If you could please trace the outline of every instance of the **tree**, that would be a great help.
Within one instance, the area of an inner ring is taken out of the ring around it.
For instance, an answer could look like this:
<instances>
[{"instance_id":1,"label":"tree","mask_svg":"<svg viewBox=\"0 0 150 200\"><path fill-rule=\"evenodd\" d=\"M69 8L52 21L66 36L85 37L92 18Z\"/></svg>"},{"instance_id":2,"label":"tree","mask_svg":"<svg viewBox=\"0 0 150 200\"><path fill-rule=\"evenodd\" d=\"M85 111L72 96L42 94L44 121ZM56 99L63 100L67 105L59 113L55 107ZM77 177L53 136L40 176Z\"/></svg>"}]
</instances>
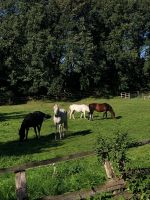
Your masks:
<instances>
[{"instance_id":1,"label":"tree","mask_svg":"<svg viewBox=\"0 0 150 200\"><path fill-rule=\"evenodd\" d=\"M1 22L0 33L1 31L0 42L0 83L3 91L11 91L15 95L24 96L33 95L31 96L48 95L60 95L64 90L73 92L76 91L87 92L91 91L100 95L116 95L121 91L132 91L146 89L148 90L150 86L149 57L149 50L146 58L141 58L140 53L143 46L149 46L149 37L145 38L145 34L150 32L149 13L150 4L148 0L141 1L127 0L123 0L120 4L119 0L105 0L100 1L90 0L49 0L27 1L23 0L13 1L7 0L1 2L0 18Z\"/></svg>"}]
</instances>

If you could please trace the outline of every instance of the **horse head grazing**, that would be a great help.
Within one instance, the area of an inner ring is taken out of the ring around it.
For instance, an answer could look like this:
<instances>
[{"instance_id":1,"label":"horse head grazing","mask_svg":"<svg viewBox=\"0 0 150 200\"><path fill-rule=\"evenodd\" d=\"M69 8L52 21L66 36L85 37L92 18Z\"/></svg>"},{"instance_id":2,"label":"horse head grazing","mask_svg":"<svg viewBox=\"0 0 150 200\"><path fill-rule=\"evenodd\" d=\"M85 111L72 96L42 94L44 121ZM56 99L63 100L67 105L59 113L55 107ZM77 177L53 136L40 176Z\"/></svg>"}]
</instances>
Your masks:
<instances>
[{"instance_id":1,"label":"horse head grazing","mask_svg":"<svg viewBox=\"0 0 150 200\"><path fill-rule=\"evenodd\" d=\"M24 140L25 136L25 127L24 129L22 125L19 130L19 138L20 136L19 141L22 142Z\"/></svg>"},{"instance_id":2,"label":"horse head grazing","mask_svg":"<svg viewBox=\"0 0 150 200\"><path fill-rule=\"evenodd\" d=\"M116 119L115 114L115 113L112 107L111 108L109 112L111 113L111 118L112 118Z\"/></svg>"}]
</instances>

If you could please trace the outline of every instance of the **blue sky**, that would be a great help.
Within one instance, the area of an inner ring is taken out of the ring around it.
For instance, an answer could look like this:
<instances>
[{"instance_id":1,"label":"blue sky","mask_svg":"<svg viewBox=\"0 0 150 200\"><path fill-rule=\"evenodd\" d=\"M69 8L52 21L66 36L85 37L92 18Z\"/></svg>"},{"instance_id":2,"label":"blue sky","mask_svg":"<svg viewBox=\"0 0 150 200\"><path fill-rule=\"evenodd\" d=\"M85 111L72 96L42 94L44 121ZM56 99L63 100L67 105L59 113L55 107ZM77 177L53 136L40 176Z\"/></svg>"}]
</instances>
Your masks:
<instances>
[{"instance_id":1,"label":"blue sky","mask_svg":"<svg viewBox=\"0 0 150 200\"><path fill-rule=\"evenodd\" d=\"M145 44L145 45L142 46L140 52L140 58L144 58L144 59L148 56L149 52L149 50L150 46ZM150 39L150 32L148 31L146 31L142 37L144 40Z\"/></svg>"},{"instance_id":2,"label":"blue sky","mask_svg":"<svg viewBox=\"0 0 150 200\"><path fill-rule=\"evenodd\" d=\"M148 57L149 47L148 45L144 45L141 49L140 54L140 58L146 58L147 55Z\"/></svg>"}]
</instances>

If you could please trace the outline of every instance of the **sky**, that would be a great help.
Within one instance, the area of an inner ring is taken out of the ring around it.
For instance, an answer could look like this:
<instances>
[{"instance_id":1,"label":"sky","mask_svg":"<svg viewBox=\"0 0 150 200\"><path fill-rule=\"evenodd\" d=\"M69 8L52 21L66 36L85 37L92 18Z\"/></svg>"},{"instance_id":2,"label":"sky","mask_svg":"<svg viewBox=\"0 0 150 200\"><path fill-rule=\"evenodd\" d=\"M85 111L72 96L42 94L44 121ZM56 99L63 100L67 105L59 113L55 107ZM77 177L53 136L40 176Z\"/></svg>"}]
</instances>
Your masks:
<instances>
[{"instance_id":1,"label":"sky","mask_svg":"<svg viewBox=\"0 0 150 200\"><path fill-rule=\"evenodd\" d=\"M140 58L142 58L146 59L147 55L148 57L150 46L148 45L143 45L141 48L140 54ZM143 36L144 41L145 40L150 38L150 32L148 31L146 31Z\"/></svg>"}]
</instances>

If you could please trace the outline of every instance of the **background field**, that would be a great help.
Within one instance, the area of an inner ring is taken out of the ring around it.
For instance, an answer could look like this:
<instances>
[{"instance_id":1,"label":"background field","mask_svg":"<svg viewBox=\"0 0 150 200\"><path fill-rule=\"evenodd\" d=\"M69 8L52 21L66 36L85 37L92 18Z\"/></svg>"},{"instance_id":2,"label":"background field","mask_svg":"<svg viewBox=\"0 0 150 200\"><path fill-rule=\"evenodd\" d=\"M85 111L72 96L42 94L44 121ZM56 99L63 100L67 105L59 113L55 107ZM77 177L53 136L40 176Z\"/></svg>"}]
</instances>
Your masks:
<instances>
[{"instance_id":1,"label":"background field","mask_svg":"<svg viewBox=\"0 0 150 200\"><path fill-rule=\"evenodd\" d=\"M28 162L53 158L75 153L76 152L87 151L95 149L96 140L98 135L114 136L118 132L127 132L129 137L130 141L138 141L150 139L150 103L149 99L145 100L138 98L127 100L123 100L118 98L114 99L101 99L87 98L74 103L83 103L88 104L92 102L100 102L98 103L106 102L112 105L116 113L117 119L116 120L110 119L102 119L102 113L94 113L94 121L85 120L79 118L79 114L75 114L76 120L68 120L69 130L65 139L61 141L54 141L54 134L55 128L52 119L44 121L41 131L41 136L40 140L36 140L33 130L29 130L29 140L21 145L18 141L18 130L22 121L24 116L28 113L37 110L53 115L53 106L56 102L46 101L32 101L22 105L2 106L0 108L0 168L6 167L15 166ZM96 156L76 161L72 161L68 163L60 164L56 167L59 175L52 179L53 167L46 167L32 170L28 170L27 174L30 199L35 199L38 197L50 194L60 194L69 191L74 191L83 188L87 188L93 185L102 184L105 180L105 175L102 167L97 161ZM150 145L146 145L138 148L133 148L128 151L128 157L131 159L127 167L150 167ZM10 174L0 175L0 195L5 199L15 199L14 175ZM68 109L69 105L74 102L57 102L60 106Z\"/></svg>"}]
</instances>

